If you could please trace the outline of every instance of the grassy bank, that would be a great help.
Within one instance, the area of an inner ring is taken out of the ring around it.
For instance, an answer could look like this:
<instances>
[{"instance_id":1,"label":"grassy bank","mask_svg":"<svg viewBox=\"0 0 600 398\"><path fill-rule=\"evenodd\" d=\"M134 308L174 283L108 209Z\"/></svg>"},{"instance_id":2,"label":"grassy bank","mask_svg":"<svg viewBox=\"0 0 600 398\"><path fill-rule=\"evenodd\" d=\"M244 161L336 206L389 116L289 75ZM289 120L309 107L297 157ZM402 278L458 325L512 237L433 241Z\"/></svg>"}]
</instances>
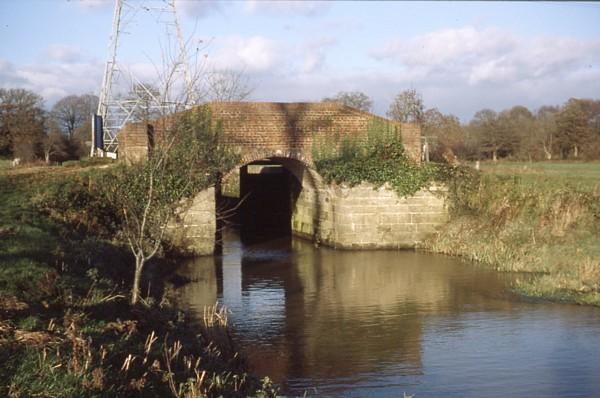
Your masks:
<instances>
[{"instance_id":1,"label":"grassy bank","mask_svg":"<svg viewBox=\"0 0 600 398\"><path fill-rule=\"evenodd\" d=\"M461 256L487 264L498 270L534 273L535 277L517 281L516 290L528 296L587 304L600 305L600 163L503 163L482 165L483 173L458 182L452 186L451 220L437 235L424 245L427 250Z\"/></svg>"},{"instance_id":2,"label":"grassy bank","mask_svg":"<svg viewBox=\"0 0 600 398\"><path fill-rule=\"evenodd\" d=\"M271 396L275 394L268 380L260 380L248 374L243 360L238 355L230 338L223 312L215 307L200 325L192 325L184 314L173 309L168 302L169 284L152 280L152 290L144 305L131 307L128 300L132 269L130 255L101 236L88 233L96 221L82 214L80 219L60 219L59 215L40 211L39 199L82 171L78 167L30 168L0 170L0 396L15 397L38 396L48 397L155 396L191 397L210 396ZM89 228L77 228L77 223L87 223Z\"/></svg>"}]
</instances>

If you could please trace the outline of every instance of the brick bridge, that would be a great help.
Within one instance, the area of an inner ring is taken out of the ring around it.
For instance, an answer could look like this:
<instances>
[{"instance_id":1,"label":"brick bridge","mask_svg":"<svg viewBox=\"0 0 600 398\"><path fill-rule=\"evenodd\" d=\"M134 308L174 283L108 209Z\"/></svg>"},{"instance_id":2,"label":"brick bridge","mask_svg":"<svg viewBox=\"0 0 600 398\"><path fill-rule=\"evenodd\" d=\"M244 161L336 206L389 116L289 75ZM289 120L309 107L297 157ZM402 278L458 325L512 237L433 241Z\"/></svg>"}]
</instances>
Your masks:
<instances>
[{"instance_id":1,"label":"brick bridge","mask_svg":"<svg viewBox=\"0 0 600 398\"><path fill-rule=\"evenodd\" d=\"M225 177L238 187L236 196L247 197L240 209L241 216L236 219L243 227L260 221L282 225L292 233L330 246L342 248L396 248L413 247L445 219L444 201L430 190L421 192L410 198L398 198L395 193L383 188L376 190L365 184L352 188L326 185L313 167L312 151L326 136L365 138L373 122L389 123L401 137L408 155L416 161L421 158L420 129L419 125L395 123L380 117L332 102L316 103L283 103L228 102L209 104L214 120L221 120L223 127L222 142L236 148L242 156L241 164ZM176 245L191 254L210 254L215 246L216 210L223 195L212 188L199 194L188 209L171 225ZM135 161L147 157L149 145L147 125L131 124L124 127L119 136L119 157L128 161Z\"/></svg>"}]
</instances>

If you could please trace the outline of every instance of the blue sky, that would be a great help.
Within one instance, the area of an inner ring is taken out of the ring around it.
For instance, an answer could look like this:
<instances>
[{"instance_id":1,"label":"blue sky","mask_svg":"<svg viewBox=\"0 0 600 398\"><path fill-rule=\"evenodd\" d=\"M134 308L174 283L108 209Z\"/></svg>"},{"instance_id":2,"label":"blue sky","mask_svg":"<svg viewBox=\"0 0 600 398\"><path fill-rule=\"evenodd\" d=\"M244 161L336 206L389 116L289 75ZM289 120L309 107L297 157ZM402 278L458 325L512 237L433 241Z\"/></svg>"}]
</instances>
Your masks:
<instances>
[{"instance_id":1,"label":"blue sky","mask_svg":"<svg viewBox=\"0 0 600 398\"><path fill-rule=\"evenodd\" d=\"M384 114L396 94L408 87L422 92L426 107L438 107L442 112L455 114L466 122L481 108L500 110L519 104L535 109L544 104L559 104L571 97L600 98L600 3L544 2L448 2L276 2L258 1L212 2L178 0L177 4L184 36L194 42L204 40L200 46L207 71L226 69L243 71L254 88L251 99L265 101L316 101L340 91L362 90L374 100L374 113ZM0 87L22 87L41 93L49 106L63 95L99 92L111 26L114 1L109 0L1 0L0 5ZM120 62L141 80L151 82L166 39L161 35L164 25L158 24L156 12L144 10L143 6L153 9L157 1L127 1L138 10L135 18L126 25L119 52Z\"/></svg>"}]
</instances>

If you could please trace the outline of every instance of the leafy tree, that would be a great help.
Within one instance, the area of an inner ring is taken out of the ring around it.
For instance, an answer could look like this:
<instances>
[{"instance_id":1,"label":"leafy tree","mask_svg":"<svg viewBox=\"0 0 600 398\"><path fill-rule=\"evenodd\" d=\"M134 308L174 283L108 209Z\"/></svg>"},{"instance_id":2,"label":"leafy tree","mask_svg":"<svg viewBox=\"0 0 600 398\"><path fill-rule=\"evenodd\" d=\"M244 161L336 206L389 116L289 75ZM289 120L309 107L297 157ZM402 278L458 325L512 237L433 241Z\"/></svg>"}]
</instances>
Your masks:
<instances>
[{"instance_id":1,"label":"leafy tree","mask_svg":"<svg viewBox=\"0 0 600 398\"><path fill-rule=\"evenodd\" d=\"M589 146L590 156L594 156L596 159L600 158L600 100L589 100L590 103L589 108L588 118L589 138Z\"/></svg>"},{"instance_id":2,"label":"leafy tree","mask_svg":"<svg viewBox=\"0 0 600 398\"><path fill-rule=\"evenodd\" d=\"M136 304L139 299L141 278L144 265L169 243L165 235L167 224L184 205L186 200L191 200L200 191L215 183L221 172L232 167L238 159L219 143L220 124L212 124L208 108L201 107L183 113L177 117L171 126L163 125L164 132L155 146L149 159L127 167L122 166L115 175L110 176L112 181L107 185L107 200L120 212L123 220L117 237L129 247L135 258L135 270L131 298L132 304Z\"/></svg>"},{"instance_id":3,"label":"leafy tree","mask_svg":"<svg viewBox=\"0 0 600 398\"><path fill-rule=\"evenodd\" d=\"M0 154L11 154L16 157L20 158L24 161L29 161L35 159L41 151L41 144L45 134L45 112L43 109L43 98L30 91L22 89L0 89Z\"/></svg>"},{"instance_id":4,"label":"leafy tree","mask_svg":"<svg viewBox=\"0 0 600 398\"><path fill-rule=\"evenodd\" d=\"M372 101L367 95L359 91L347 92L342 91L337 93L334 97L330 98L324 98L322 101L338 102L339 103L362 111L369 112L372 106Z\"/></svg>"},{"instance_id":5,"label":"leafy tree","mask_svg":"<svg viewBox=\"0 0 600 398\"><path fill-rule=\"evenodd\" d=\"M510 109L501 112L498 118L499 127L501 132L500 137L505 155L511 155L523 158L532 159L535 149L534 122L534 116L525 106L515 106Z\"/></svg>"},{"instance_id":6,"label":"leafy tree","mask_svg":"<svg viewBox=\"0 0 600 398\"><path fill-rule=\"evenodd\" d=\"M457 155L463 156L466 154L465 141L465 132L458 118L453 115L443 115L436 107L428 110L424 113L423 120L423 128L422 130L423 136L427 141L432 158L439 161L443 158L443 154L450 152Z\"/></svg>"},{"instance_id":7,"label":"leafy tree","mask_svg":"<svg viewBox=\"0 0 600 398\"><path fill-rule=\"evenodd\" d=\"M493 161L497 161L498 157L498 152L502 147L502 142L500 138L501 133L499 124L498 123L498 116L496 112L490 109L484 109L477 112L476 113L470 123L471 130L474 136L477 148L480 153L486 153L490 154Z\"/></svg>"},{"instance_id":8,"label":"leafy tree","mask_svg":"<svg viewBox=\"0 0 600 398\"><path fill-rule=\"evenodd\" d=\"M576 102L584 114L585 122L586 126L578 140L578 150L580 149L581 154L588 158L599 157L600 155L600 100L582 99L578 99L576 100L570 100L566 106L569 106L569 102Z\"/></svg>"},{"instance_id":9,"label":"leafy tree","mask_svg":"<svg viewBox=\"0 0 600 398\"><path fill-rule=\"evenodd\" d=\"M561 109L558 115L557 122L557 143L562 157L566 158L571 152L576 159L582 146L586 140L588 133L587 116L582 101L577 99L571 98Z\"/></svg>"},{"instance_id":10,"label":"leafy tree","mask_svg":"<svg viewBox=\"0 0 600 398\"><path fill-rule=\"evenodd\" d=\"M414 89L410 89L401 92L396 96L391 104L387 113L387 116L392 119L400 122L411 123L422 123L424 116L424 103L421 95Z\"/></svg>"}]
</instances>

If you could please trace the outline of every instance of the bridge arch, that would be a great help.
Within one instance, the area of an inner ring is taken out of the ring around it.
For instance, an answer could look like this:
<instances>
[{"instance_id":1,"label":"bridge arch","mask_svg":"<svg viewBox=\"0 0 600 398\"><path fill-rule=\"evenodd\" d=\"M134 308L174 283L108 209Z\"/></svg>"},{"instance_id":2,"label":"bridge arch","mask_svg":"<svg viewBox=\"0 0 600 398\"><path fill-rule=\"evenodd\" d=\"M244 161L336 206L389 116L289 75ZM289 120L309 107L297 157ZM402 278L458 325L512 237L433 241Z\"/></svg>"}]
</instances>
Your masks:
<instances>
[{"instance_id":1,"label":"bridge arch","mask_svg":"<svg viewBox=\"0 0 600 398\"><path fill-rule=\"evenodd\" d=\"M322 199L327 195L327 186L310 161L296 153L283 153L279 151L262 151L251 156L246 156L239 164L223 176L222 186L216 188L216 208L224 215L224 224L233 224L239 226L243 241L253 241L291 235L297 235L316 241L321 241L321 232L322 207L328 202ZM235 209L233 213L230 209Z\"/></svg>"},{"instance_id":2,"label":"bridge arch","mask_svg":"<svg viewBox=\"0 0 600 398\"><path fill-rule=\"evenodd\" d=\"M399 198L393 191L364 184L354 187L327 185L314 168L312 153L315 145L332 137L354 139L360 142L368 138L372 128L381 125L391 127L401 138L408 155L418 163L421 152L421 135L419 125L392 122L375 115L332 102L310 103L279 103L233 102L229 103L209 103L212 119L222 127L221 143L237 151L242 158L237 170L247 166L274 163L286 170L296 185L289 188L290 199L289 220L290 232L329 246L352 249L413 247L445 220L446 214L443 199L429 190L420 192L409 198ZM217 226L217 208L221 187L216 186L199 193L169 225L173 246L183 252L195 255L213 253ZM140 123L126 125L119 133L119 159L132 162L146 158L156 137L162 137L161 122L151 127Z\"/></svg>"}]
</instances>

